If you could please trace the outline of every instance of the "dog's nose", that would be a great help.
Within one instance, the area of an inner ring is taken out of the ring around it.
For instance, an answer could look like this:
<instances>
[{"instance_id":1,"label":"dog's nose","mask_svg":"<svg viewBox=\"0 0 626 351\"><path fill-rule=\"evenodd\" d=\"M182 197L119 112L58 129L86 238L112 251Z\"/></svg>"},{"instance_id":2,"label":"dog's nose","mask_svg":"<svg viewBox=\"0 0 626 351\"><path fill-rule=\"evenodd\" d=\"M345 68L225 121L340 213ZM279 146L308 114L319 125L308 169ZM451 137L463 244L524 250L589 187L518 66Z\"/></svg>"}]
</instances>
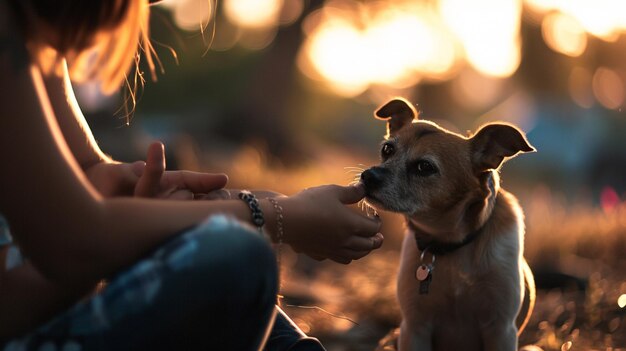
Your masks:
<instances>
[{"instance_id":1,"label":"dog's nose","mask_svg":"<svg viewBox=\"0 0 626 351\"><path fill-rule=\"evenodd\" d=\"M366 190L372 190L380 186L383 182L384 174L388 171L380 167L372 167L365 171L361 175L361 180L365 186Z\"/></svg>"}]
</instances>

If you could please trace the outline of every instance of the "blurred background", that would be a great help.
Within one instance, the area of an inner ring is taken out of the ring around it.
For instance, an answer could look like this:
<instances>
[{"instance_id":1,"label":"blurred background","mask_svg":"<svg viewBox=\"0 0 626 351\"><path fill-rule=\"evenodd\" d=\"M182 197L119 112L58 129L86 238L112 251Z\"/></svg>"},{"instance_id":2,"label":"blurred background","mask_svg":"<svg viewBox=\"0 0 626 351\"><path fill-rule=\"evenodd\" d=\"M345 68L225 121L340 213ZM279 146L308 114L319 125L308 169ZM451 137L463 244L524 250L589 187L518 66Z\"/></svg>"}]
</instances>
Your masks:
<instances>
[{"instance_id":1,"label":"blurred background","mask_svg":"<svg viewBox=\"0 0 626 351\"><path fill-rule=\"evenodd\" d=\"M463 134L491 121L508 121L522 128L538 152L511 159L502 170L503 186L519 197L527 217L526 253L540 289L531 324L519 341L530 350L626 350L626 112L626 1L620 0L325 0L167 0L152 8L151 35L164 72L139 91L135 114L124 113L125 89L115 96L102 95L96 82L79 86L76 93L103 150L122 162L143 159L149 143L157 138L165 143L169 168L227 172L231 188L267 188L290 195L306 187L329 183L348 184L361 169L376 164L385 124L372 118L374 109L394 96L403 96L416 103L421 117ZM395 298L395 278L402 234L402 217L383 212L385 244L381 250L348 266L315 261L282 249L283 305L303 330L321 339L329 350L374 350L382 337L399 325L399 313Z\"/></svg>"}]
</instances>

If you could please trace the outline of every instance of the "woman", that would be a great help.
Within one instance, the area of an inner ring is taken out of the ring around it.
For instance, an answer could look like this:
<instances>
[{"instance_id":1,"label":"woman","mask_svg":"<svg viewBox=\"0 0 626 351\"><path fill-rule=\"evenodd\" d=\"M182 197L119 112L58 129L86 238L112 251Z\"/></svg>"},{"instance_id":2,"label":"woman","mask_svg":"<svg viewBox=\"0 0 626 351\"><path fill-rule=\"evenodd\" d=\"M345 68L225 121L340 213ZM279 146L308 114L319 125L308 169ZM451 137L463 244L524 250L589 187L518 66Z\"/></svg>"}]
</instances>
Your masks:
<instances>
[{"instance_id":1,"label":"woman","mask_svg":"<svg viewBox=\"0 0 626 351\"><path fill-rule=\"evenodd\" d=\"M149 147L146 162L120 163L109 159L97 146L73 96L68 74L77 80L98 79L109 92L119 87L134 60L139 43L149 65L153 67L147 35L148 0L0 0L0 162L0 210L12 228L13 244L5 230L0 236L0 283L0 344L6 349L203 349L238 350L310 347L321 349L314 339L305 338L274 305L278 280L273 253L259 231L266 232L273 242L283 242L315 258L348 263L381 246L380 221L354 212L344 205L358 202L364 195L363 187L330 185L307 189L293 196L265 198L243 193L240 198L211 201L184 201L198 194L222 188L227 182L226 175L165 171L164 148L159 142ZM98 282L106 278L110 283L96 294L91 293Z\"/></svg>"}]
</instances>

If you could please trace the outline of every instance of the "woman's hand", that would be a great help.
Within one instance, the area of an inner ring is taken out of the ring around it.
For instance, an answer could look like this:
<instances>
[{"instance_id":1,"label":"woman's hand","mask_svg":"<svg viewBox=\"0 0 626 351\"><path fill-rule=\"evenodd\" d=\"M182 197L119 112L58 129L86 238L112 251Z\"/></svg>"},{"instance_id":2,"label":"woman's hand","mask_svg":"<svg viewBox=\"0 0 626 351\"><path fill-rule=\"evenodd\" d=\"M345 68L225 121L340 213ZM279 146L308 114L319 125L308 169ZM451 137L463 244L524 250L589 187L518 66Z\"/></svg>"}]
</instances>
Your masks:
<instances>
[{"instance_id":1,"label":"woman's hand","mask_svg":"<svg viewBox=\"0 0 626 351\"><path fill-rule=\"evenodd\" d=\"M146 161L137 161L133 163L98 163L86 169L85 173L92 184L104 197L125 196L132 196L177 199L193 199L195 194L204 194L224 187L229 179L225 174L214 174L186 171L166 171L164 148L162 143L157 142L150 145Z\"/></svg>"},{"instance_id":2,"label":"woman's hand","mask_svg":"<svg viewBox=\"0 0 626 351\"><path fill-rule=\"evenodd\" d=\"M326 185L318 187L307 189L293 196L278 199L283 208L284 214L284 242L290 244L296 252L302 252L318 260L328 259L345 264L365 256L375 249L380 248L383 242L383 236L379 231L382 223L378 217L370 218L347 207L348 204L355 204L366 195L362 185L352 186Z\"/></svg>"},{"instance_id":3,"label":"woman's hand","mask_svg":"<svg viewBox=\"0 0 626 351\"><path fill-rule=\"evenodd\" d=\"M146 162L140 161L132 163L106 162L99 162L85 169L85 173L90 182L102 196L107 198L121 196L133 196L135 186L139 178L138 173L140 174Z\"/></svg>"}]
</instances>

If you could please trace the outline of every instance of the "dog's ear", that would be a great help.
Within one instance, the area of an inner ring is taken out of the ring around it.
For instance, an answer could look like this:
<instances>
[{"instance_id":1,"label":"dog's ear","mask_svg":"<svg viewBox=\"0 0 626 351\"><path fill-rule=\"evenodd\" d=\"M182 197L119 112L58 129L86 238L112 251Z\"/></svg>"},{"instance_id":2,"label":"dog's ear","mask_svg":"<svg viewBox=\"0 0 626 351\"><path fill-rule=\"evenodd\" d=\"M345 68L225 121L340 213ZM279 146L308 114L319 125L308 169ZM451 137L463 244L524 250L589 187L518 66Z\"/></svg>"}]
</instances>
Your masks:
<instances>
[{"instance_id":1,"label":"dog's ear","mask_svg":"<svg viewBox=\"0 0 626 351\"><path fill-rule=\"evenodd\" d=\"M407 124L412 122L412 120L417 118L418 114L415 108L406 100L402 98L396 98L391 100L379 108L375 113L375 118L388 121L387 128L387 137L395 133Z\"/></svg>"},{"instance_id":2,"label":"dog's ear","mask_svg":"<svg viewBox=\"0 0 626 351\"><path fill-rule=\"evenodd\" d=\"M470 138L472 163L477 171L480 172L491 169L497 169L501 164L505 157L512 157L516 155L520 152L532 152L537 151L528 142L522 131L512 125L499 123L484 125L474 136Z\"/></svg>"}]
</instances>

